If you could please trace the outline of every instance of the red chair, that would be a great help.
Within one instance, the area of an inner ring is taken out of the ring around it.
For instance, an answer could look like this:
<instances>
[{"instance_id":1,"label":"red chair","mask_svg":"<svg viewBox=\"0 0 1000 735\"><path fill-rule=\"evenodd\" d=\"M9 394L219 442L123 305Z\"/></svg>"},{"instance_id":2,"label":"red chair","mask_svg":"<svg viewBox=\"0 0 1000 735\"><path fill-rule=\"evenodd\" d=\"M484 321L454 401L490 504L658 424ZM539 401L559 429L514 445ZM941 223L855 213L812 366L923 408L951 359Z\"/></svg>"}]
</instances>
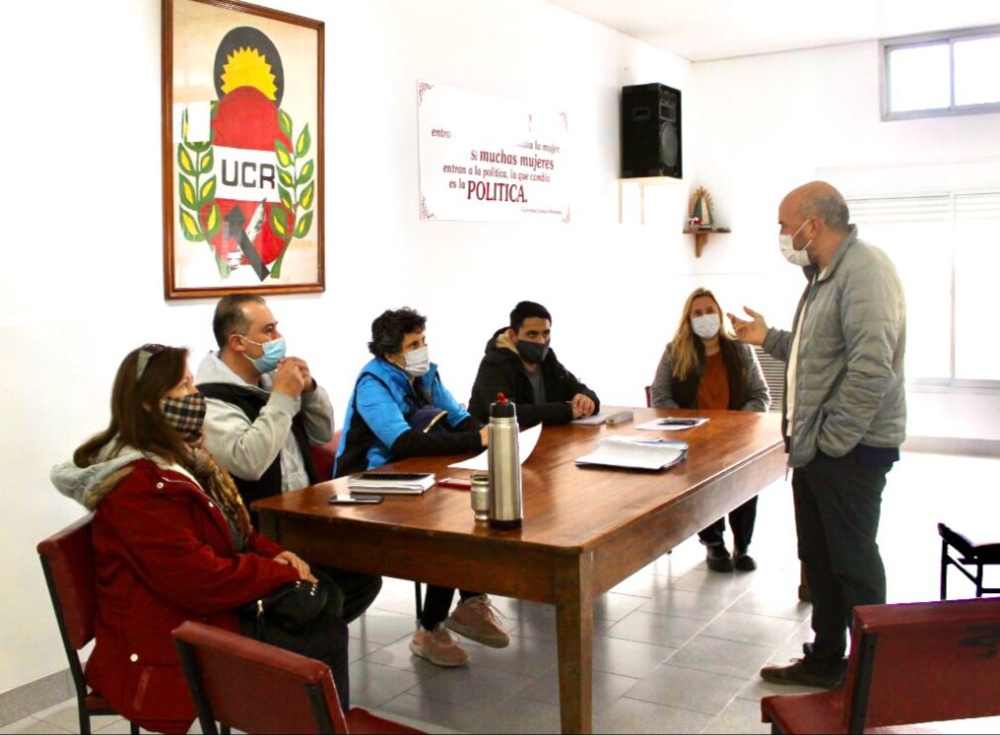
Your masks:
<instances>
[{"instance_id":1,"label":"red chair","mask_svg":"<svg viewBox=\"0 0 1000 735\"><path fill-rule=\"evenodd\" d=\"M81 735L91 735L90 717L98 715L119 715L100 694L90 691L87 685L79 651L94 639L97 602L91 528L92 515L87 515L38 544L37 548L76 691L80 729ZM130 730L134 735L139 732L138 726L130 722Z\"/></svg>"},{"instance_id":2,"label":"red chair","mask_svg":"<svg viewBox=\"0 0 1000 735\"><path fill-rule=\"evenodd\" d=\"M860 733L876 730L880 733L915 732L915 724L1000 716L1000 598L955 601L861 606L855 608L847 678L843 687L818 693L764 697L761 701L762 721L772 725L772 733ZM970 731L959 727L955 732Z\"/></svg>"},{"instance_id":3,"label":"red chair","mask_svg":"<svg viewBox=\"0 0 1000 735\"><path fill-rule=\"evenodd\" d=\"M321 662L262 642L202 623L187 620L172 633L180 655L186 678L196 706L203 734L215 735L216 721L247 733L417 733L423 732L377 716L361 708L352 708L345 714L341 708L329 666Z\"/></svg>"},{"instance_id":4,"label":"red chair","mask_svg":"<svg viewBox=\"0 0 1000 735\"><path fill-rule=\"evenodd\" d=\"M310 453L313 464L320 482L322 482L332 479L336 453L340 442L342 430L337 430L330 441L324 444L310 446Z\"/></svg>"}]
</instances>

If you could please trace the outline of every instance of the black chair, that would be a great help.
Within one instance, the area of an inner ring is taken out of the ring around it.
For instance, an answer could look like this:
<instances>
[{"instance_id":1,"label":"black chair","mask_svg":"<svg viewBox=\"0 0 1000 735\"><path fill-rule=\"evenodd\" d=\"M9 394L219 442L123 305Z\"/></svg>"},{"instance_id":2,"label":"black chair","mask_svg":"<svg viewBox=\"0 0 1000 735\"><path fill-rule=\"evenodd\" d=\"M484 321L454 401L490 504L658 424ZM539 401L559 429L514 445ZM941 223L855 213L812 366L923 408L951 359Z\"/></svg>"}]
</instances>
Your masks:
<instances>
[{"instance_id":1,"label":"black chair","mask_svg":"<svg viewBox=\"0 0 1000 735\"><path fill-rule=\"evenodd\" d=\"M76 692L81 735L91 735L90 717L98 715L119 715L99 693L90 691L86 683L79 651L94 639L94 627L97 610L96 588L91 529L92 516L88 515L41 542L37 547ZM130 722L130 732L135 735L139 732L138 726Z\"/></svg>"},{"instance_id":2,"label":"black chair","mask_svg":"<svg viewBox=\"0 0 1000 735\"><path fill-rule=\"evenodd\" d=\"M940 567L940 600L947 600L947 571L949 566L953 566L974 583L977 597L982 597L984 593L991 594L1000 593L1000 587L984 587L983 582L984 567L988 565L1000 565L1000 543L975 543L966 536L952 529L943 523L938 523L938 532L942 539L942 549ZM949 552L951 548L960 556L953 557ZM974 573L970 572L966 567L974 567Z\"/></svg>"}]
</instances>

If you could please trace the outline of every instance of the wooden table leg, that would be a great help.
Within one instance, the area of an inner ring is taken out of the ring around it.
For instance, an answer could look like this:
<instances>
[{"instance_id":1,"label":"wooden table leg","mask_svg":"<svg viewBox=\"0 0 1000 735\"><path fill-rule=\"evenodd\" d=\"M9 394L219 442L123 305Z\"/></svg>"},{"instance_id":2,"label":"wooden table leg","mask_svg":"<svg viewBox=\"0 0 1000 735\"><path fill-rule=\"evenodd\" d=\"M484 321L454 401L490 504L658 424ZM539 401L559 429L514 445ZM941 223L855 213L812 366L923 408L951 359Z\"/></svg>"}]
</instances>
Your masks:
<instances>
[{"instance_id":1,"label":"wooden table leg","mask_svg":"<svg viewBox=\"0 0 1000 735\"><path fill-rule=\"evenodd\" d=\"M592 711L593 663L593 554L586 553L579 558L579 565L570 565L556 574L557 637L561 728L563 733L589 733L593 732Z\"/></svg>"}]
</instances>

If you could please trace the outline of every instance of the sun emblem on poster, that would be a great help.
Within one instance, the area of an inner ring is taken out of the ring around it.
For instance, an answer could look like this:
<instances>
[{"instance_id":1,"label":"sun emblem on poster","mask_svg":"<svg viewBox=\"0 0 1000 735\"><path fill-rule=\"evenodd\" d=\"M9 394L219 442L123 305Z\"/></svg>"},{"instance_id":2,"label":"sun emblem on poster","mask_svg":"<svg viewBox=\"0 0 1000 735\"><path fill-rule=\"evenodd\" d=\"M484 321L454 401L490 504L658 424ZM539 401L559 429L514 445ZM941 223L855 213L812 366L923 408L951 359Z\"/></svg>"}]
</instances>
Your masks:
<instances>
[{"instance_id":1,"label":"sun emblem on poster","mask_svg":"<svg viewBox=\"0 0 1000 735\"><path fill-rule=\"evenodd\" d=\"M254 27L242 26L228 30L216 49L213 77L217 97L210 105L210 138L206 141L190 141L188 110L181 117L181 141L177 146L179 204L177 213L182 234L190 242L206 242L211 249L221 278L226 279L236 268L250 267L260 281L280 278L282 260L291 240L304 238L312 227L316 194L315 159L310 157L313 139L307 124L296 132L291 113L281 107L285 82L280 53L267 35Z\"/></svg>"}]
</instances>

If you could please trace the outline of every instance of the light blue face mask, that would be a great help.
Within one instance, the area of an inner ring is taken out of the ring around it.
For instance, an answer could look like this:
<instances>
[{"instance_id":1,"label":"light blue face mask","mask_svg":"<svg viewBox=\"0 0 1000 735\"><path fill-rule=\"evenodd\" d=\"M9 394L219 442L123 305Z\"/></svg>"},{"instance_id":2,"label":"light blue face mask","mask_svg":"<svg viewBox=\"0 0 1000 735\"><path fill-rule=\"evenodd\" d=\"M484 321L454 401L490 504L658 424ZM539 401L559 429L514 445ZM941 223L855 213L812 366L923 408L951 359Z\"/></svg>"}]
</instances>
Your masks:
<instances>
[{"instance_id":1,"label":"light blue face mask","mask_svg":"<svg viewBox=\"0 0 1000 735\"><path fill-rule=\"evenodd\" d=\"M260 373L266 373L274 371L285 355L285 341L283 337L263 343L259 343L249 339L242 335L238 335L243 340L259 346L263 349L263 356L256 358L251 358L244 354L251 362Z\"/></svg>"}]
</instances>

